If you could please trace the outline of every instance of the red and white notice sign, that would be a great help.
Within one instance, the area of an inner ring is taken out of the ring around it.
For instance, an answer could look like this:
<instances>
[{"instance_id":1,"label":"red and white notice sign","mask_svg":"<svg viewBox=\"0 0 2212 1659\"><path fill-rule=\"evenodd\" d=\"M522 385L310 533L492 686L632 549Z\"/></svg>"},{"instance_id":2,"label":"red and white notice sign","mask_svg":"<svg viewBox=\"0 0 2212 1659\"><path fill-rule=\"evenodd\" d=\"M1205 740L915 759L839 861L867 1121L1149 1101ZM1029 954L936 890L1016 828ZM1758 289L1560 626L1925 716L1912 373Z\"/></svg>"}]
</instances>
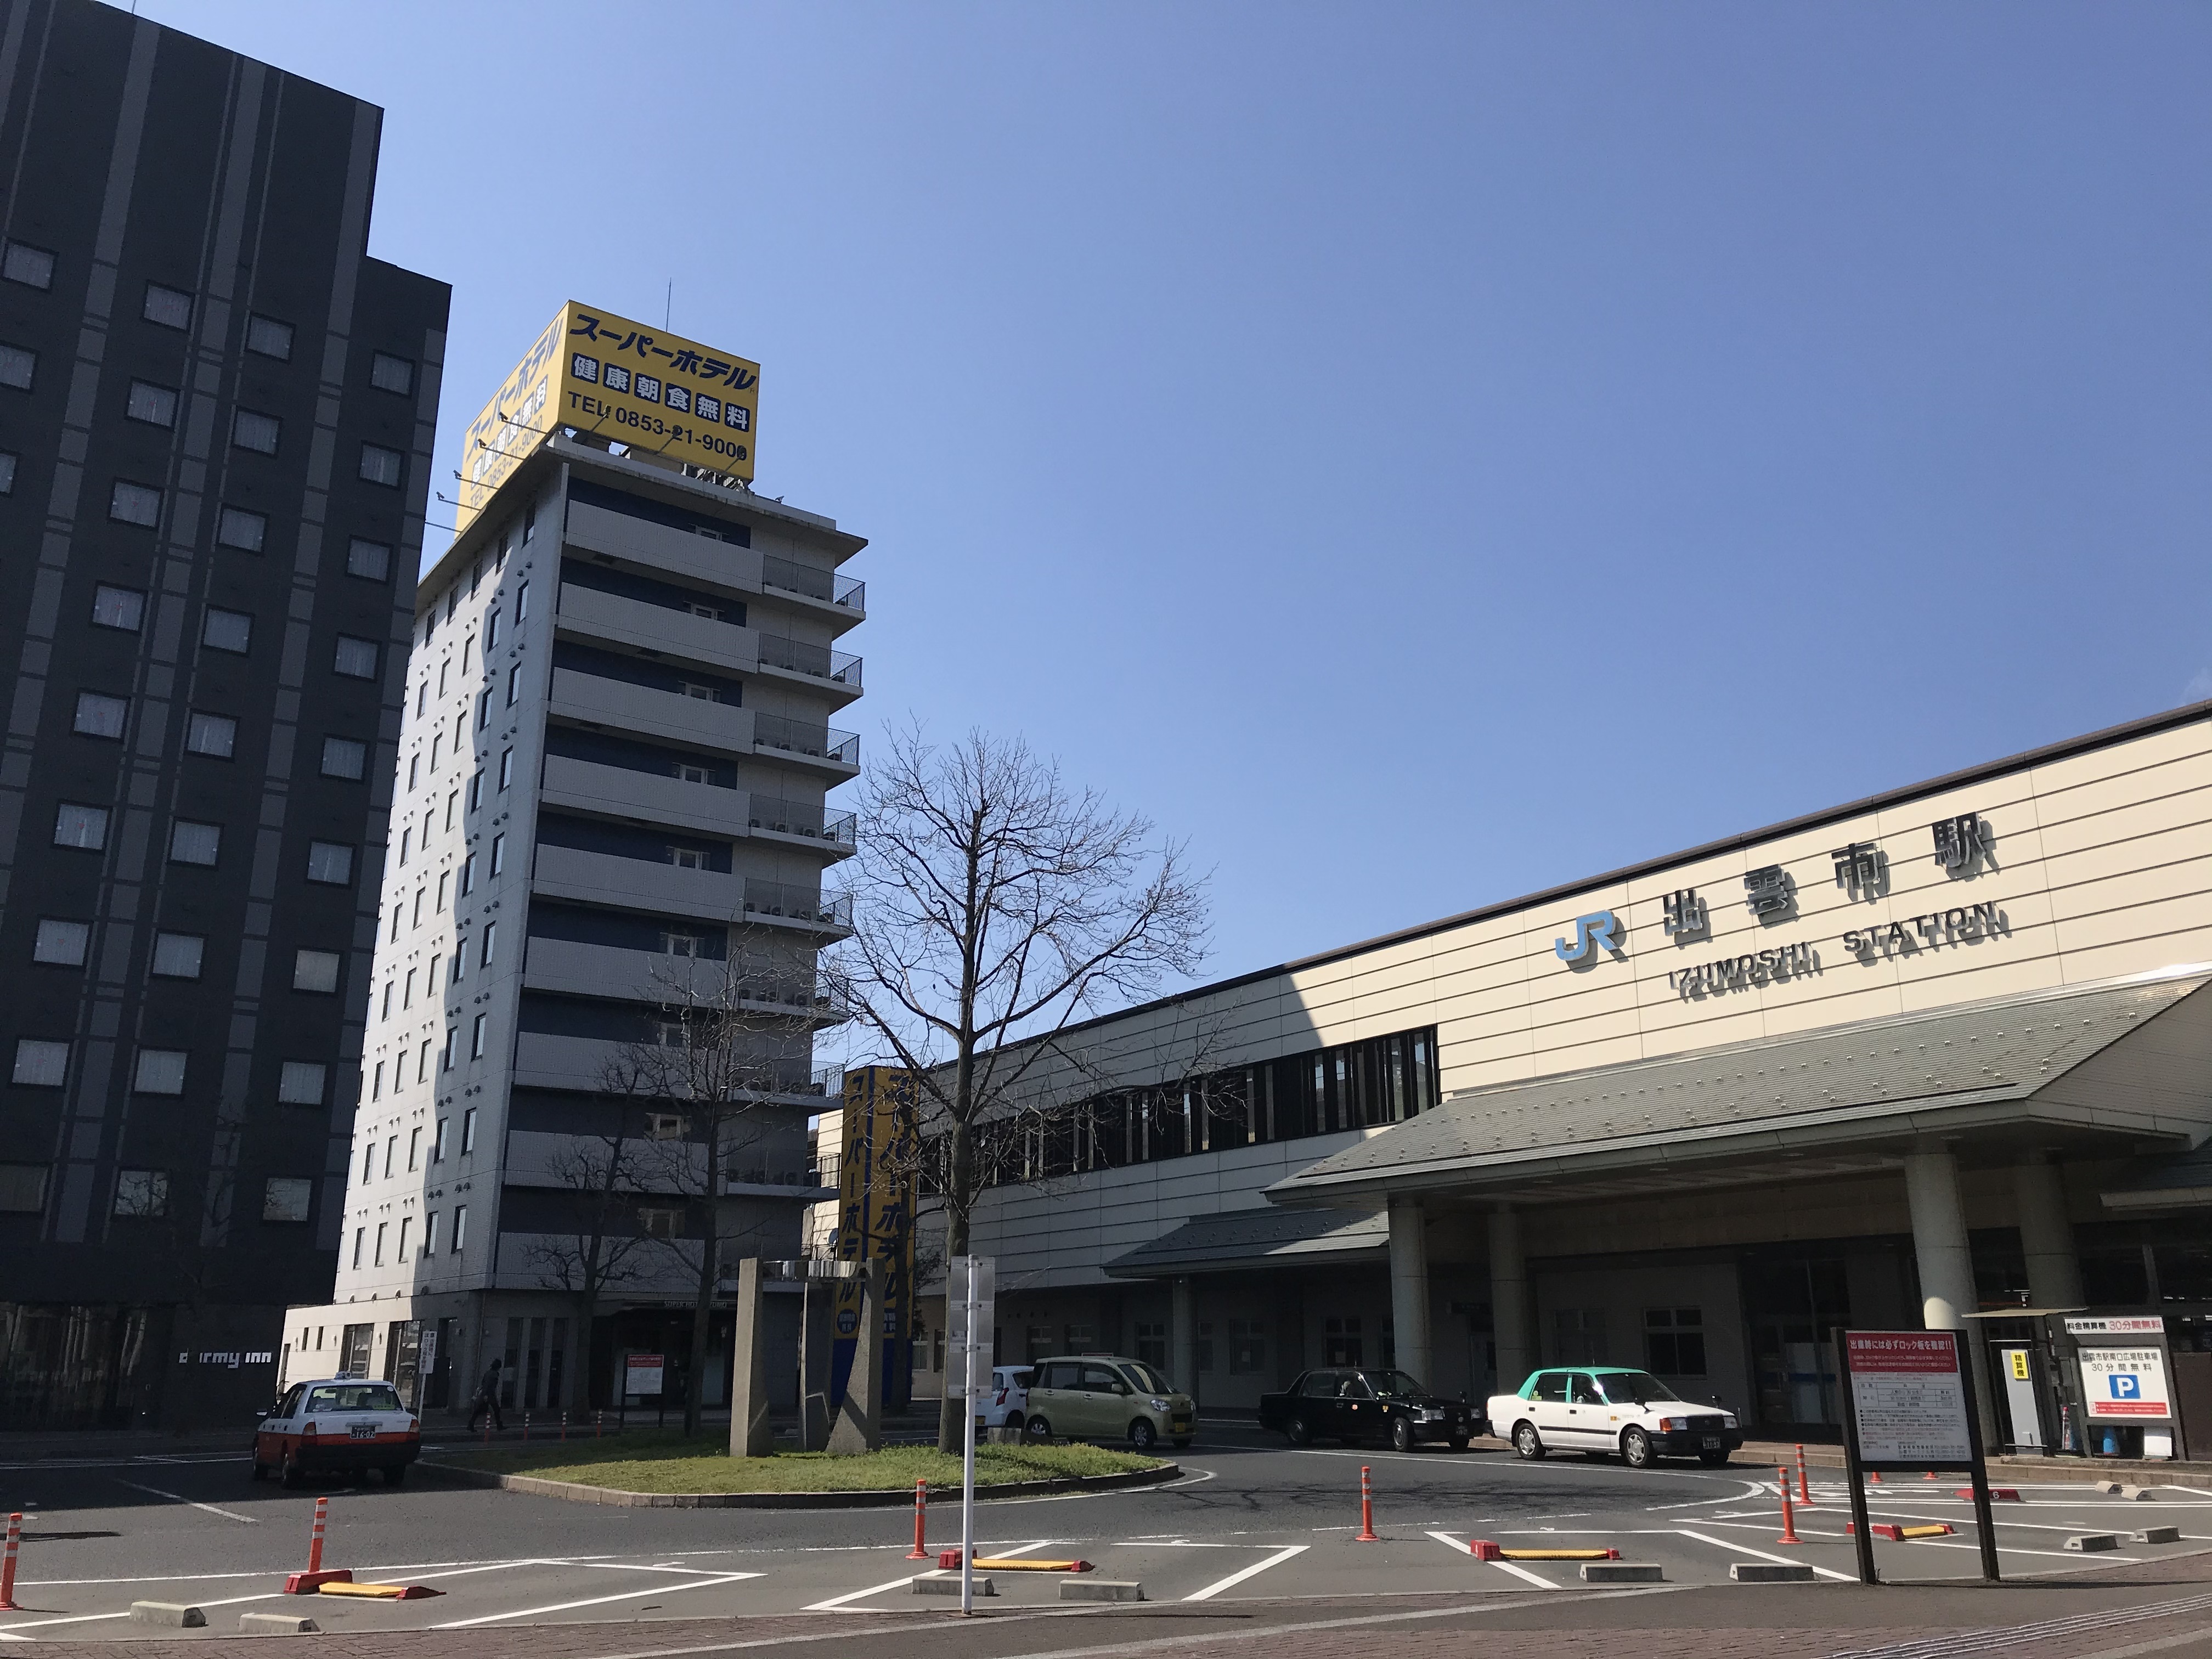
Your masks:
<instances>
[{"instance_id":1,"label":"red and white notice sign","mask_svg":"<svg viewBox=\"0 0 2212 1659\"><path fill-rule=\"evenodd\" d=\"M1863 1462L1917 1466L1971 1463L1972 1450L1959 1340L1951 1331L1845 1333L1860 1456Z\"/></svg>"}]
</instances>

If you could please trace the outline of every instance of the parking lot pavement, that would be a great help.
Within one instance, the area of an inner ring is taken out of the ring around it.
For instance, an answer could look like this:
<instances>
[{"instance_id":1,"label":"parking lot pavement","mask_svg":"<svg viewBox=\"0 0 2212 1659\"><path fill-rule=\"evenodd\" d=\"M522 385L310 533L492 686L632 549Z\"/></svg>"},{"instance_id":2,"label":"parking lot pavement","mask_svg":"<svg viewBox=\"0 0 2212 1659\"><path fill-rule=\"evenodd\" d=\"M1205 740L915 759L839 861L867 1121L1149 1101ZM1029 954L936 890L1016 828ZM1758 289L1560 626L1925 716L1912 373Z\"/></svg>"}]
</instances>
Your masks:
<instances>
[{"instance_id":1,"label":"parking lot pavement","mask_svg":"<svg viewBox=\"0 0 2212 1659\"><path fill-rule=\"evenodd\" d=\"M27 1513L18 1611L0 1614L0 1644L108 1644L145 1635L128 1613L137 1599L197 1604L210 1622L184 1639L229 1639L242 1611L306 1612L341 1641L402 1632L498 1644L511 1632L653 1621L653 1628L765 1621L777 1644L818 1638L856 1619L861 1630L931 1629L946 1615L911 1585L935 1560L909 1561L910 1511L616 1509L414 1480L402 1487L331 1486L325 1565L440 1590L436 1598L389 1602L282 1596L283 1573L303 1566L315 1494L248 1480L242 1455L204 1453L0 1462L0 1507ZM1601 1598L1571 1561L1479 1561L1467 1547L1477 1537L1513 1548L1609 1548L1663 1572L1660 1593L1711 1592L1732 1618L1776 1591L1729 1583L1733 1562L1803 1562L1835 1591L1860 1597L1841 1482L1817 1480L1794 1546L1784 1545L1772 1471L1687 1466L1641 1473L1594 1460L1328 1447L1292 1450L1254 1432L1224 1431L1182 1455L1186 1473L1172 1486L1118 1493L994 1501L979 1508L979 1553L1081 1557L1100 1577L1140 1581L1148 1620L1187 1620L1186 1634L1280 1621L1302 1607L1404 1612L1408 1644L1427 1643L1436 1607L1504 1631L1527 1619L1552 1629L1599 1617ZM2008 1578L2107 1583L2139 1572L2179 1583L2211 1563L2212 1493L2170 1487L2142 1504L2093 1495L2084 1486L2040 1485L1996 1510L2000 1556ZM1893 1482L1869 1493L1876 1521L1950 1522L1955 1534L1929 1542L1875 1544L1884 1577L1963 1588L1979 1575L1972 1514L1953 1480ZM997 1571L992 1618L1035 1622L1098 1614L1059 1603L1059 1574ZM2064 1548L2070 1535L2138 1532L2153 1524L2178 1527L2179 1540L2087 1556ZM1361 1467L1370 1470L1379 1542L1357 1541ZM954 1541L957 1509L941 1502L929 1516L932 1550ZM659 1651L659 1640L607 1634L595 1653ZM1825 1595L1819 1584L1779 1593Z\"/></svg>"}]
</instances>

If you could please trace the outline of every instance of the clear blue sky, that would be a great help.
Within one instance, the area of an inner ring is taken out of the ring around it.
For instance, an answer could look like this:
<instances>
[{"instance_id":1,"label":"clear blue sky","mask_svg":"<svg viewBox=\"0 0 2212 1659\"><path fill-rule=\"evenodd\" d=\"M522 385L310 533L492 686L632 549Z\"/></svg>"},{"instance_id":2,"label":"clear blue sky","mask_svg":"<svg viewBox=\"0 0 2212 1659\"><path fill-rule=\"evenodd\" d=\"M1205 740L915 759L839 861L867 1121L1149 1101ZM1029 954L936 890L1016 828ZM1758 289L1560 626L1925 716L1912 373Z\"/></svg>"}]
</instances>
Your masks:
<instances>
[{"instance_id":1,"label":"clear blue sky","mask_svg":"<svg viewBox=\"0 0 2212 1659\"><path fill-rule=\"evenodd\" d=\"M455 286L441 471L457 459L459 428L566 297L658 319L672 278L675 328L763 362L759 485L866 534L866 732L914 710L939 731L1020 730L1079 780L1153 816L1215 872L1216 975L1264 965L2211 695L2212 11L2197 5L601 5L147 0L146 13L382 103L387 112L373 251Z\"/></svg>"}]
</instances>

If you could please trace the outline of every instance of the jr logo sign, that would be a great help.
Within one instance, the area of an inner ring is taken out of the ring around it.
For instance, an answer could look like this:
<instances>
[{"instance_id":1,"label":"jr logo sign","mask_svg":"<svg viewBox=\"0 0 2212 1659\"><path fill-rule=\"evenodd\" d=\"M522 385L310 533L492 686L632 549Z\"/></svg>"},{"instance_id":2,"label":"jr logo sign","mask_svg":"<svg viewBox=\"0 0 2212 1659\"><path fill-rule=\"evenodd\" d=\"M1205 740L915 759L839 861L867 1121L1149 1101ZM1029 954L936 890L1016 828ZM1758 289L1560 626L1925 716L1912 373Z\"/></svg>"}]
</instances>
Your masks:
<instances>
[{"instance_id":1,"label":"jr logo sign","mask_svg":"<svg viewBox=\"0 0 2212 1659\"><path fill-rule=\"evenodd\" d=\"M1621 949L1615 938L1620 925L1613 912L1606 911L1575 918L1572 942L1565 939L1555 939L1554 951L1559 959L1571 964L1589 958L1594 947L1602 947L1606 951L1618 954Z\"/></svg>"}]
</instances>

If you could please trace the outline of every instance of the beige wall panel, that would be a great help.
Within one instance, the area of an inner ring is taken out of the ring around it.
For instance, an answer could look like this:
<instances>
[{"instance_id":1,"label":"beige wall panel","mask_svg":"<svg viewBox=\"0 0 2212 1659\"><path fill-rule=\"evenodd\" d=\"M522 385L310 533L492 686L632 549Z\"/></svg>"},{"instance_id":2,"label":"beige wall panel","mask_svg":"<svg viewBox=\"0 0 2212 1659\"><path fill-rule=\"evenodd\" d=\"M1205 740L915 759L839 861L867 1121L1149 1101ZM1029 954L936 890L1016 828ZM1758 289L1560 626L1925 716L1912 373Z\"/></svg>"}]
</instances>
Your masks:
<instances>
[{"instance_id":1,"label":"beige wall panel","mask_svg":"<svg viewBox=\"0 0 2212 1659\"><path fill-rule=\"evenodd\" d=\"M2108 811L2045 824L2041 836L2044 854L2047 858L2165 831L2194 828L2201 832L2212 817L2212 786L2113 806Z\"/></svg>"},{"instance_id":2,"label":"beige wall panel","mask_svg":"<svg viewBox=\"0 0 2212 1659\"><path fill-rule=\"evenodd\" d=\"M1947 952L1942 958L1923 960L1917 972L1905 974L1899 986L1903 1010L1917 1012L1965 1002L2062 988L2065 983L2061 959L2053 954L2010 960L1991 956Z\"/></svg>"},{"instance_id":3,"label":"beige wall panel","mask_svg":"<svg viewBox=\"0 0 2212 1659\"><path fill-rule=\"evenodd\" d=\"M2078 983L2147 971L2138 964L2148 953L2142 946L2132 942L2068 951L2065 961L2069 982ZM2165 959L2159 965L2212 963L2212 927L2193 927L2165 936L2165 950L2156 953Z\"/></svg>"},{"instance_id":4,"label":"beige wall panel","mask_svg":"<svg viewBox=\"0 0 2212 1659\"><path fill-rule=\"evenodd\" d=\"M2088 848L2045 861L2048 885L2060 915L2080 914L2098 905L2094 897L2081 904L2070 902L2068 890L2089 882L2122 874L2165 882L2174 878L2167 873L2169 867L2204 862L2211 839L2204 826L2192 824Z\"/></svg>"},{"instance_id":5,"label":"beige wall panel","mask_svg":"<svg viewBox=\"0 0 2212 1659\"><path fill-rule=\"evenodd\" d=\"M2038 798L2047 800L2063 793L2136 776L2170 766L2212 765L2212 723L2197 721L2107 747L2051 761L2033 769L2032 781ZM2160 785L2129 785L2127 799L2160 792Z\"/></svg>"},{"instance_id":6,"label":"beige wall panel","mask_svg":"<svg viewBox=\"0 0 2212 1659\"><path fill-rule=\"evenodd\" d=\"M2054 890L2053 897L2058 907L2059 928L2114 910L2171 902L2178 896L2190 896L2202 890L2212 871L2212 860L2200 857L2148 869L2119 868Z\"/></svg>"},{"instance_id":7,"label":"beige wall panel","mask_svg":"<svg viewBox=\"0 0 2212 1659\"><path fill-rule=\"evenodd\" d=\"M2120 971L2142 972L2197 958L2174 955L2172 939L2212 924L2212 895L2200 893L2168 900L2117 908L2067 921L2057 929L2069 982L2081 979L2075 957L2082 951L2133 950L2140 954L2142 966Z\"/></svg>"}]
</instances>

